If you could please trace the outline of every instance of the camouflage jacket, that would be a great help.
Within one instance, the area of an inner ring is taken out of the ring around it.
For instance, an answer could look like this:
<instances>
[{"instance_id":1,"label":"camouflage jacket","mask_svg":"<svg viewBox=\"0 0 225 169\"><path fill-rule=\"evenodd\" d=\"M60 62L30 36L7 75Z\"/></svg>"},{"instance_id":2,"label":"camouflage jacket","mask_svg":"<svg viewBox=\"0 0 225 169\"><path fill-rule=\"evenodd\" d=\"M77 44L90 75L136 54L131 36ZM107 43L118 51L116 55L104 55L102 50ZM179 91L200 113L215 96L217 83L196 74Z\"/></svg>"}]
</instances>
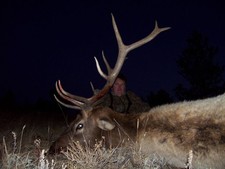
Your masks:
<instances>
[{"instance_id":1,"label":"camouflage jacket","mask_svg":"<svg viewBox=\"0 0 225 169\"><path fill-rule=\"evenodd\" d=\"M133 93L134 92L128 91L126 94L126 95L121 96L121 97L113 95L114 94L109 93L104 97L102 102L101 105L110 107L111 108L115 111L117 112L124 113L138 113L142 112L147 111L150 109L150 106L146 103L141 100L142 99Z\"/></svg>"}]
</instances>

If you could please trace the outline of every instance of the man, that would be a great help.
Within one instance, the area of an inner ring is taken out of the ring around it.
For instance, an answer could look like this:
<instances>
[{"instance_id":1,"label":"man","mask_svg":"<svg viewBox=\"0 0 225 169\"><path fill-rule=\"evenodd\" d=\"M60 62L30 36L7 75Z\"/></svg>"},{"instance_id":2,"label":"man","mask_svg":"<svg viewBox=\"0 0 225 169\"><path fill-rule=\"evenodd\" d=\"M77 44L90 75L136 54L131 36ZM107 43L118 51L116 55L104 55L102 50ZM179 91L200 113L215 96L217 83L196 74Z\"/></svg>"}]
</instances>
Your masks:
<instances>
[{"instance_id":1,"label":"man","mask_svg":"<svg viewBox=\"0 0 225 169\"><path fill-rule=\"evenodd\" d=\"M146 103L143 102L140 97L137 96L137 95L130 91L126 91L126 85L127 81L125 76L121 74L119 74L116 79L111 89L111 92L104 97L102 105L105 106L107 106L111 108L115 111L121 113L138 113L148 111L150 108L150 106Z\"/></svg>"}]
</instances>

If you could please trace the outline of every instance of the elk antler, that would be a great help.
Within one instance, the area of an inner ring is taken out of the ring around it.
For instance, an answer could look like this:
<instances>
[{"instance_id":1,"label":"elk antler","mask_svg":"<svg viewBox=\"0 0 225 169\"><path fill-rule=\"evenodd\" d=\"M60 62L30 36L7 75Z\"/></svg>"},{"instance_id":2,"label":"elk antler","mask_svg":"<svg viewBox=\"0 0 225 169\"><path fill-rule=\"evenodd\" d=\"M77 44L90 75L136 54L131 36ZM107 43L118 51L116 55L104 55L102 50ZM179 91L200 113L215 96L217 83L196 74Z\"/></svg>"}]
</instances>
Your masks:
<instances>
[{"instance_id":1,"label":"elk antler","mask_svg":"<svg viewBox=\"0 0 225 169\"><path fill-rule=\"evenodd\" d=\"M155 22L155 27L154 29L149 35L142 39L129 45L125 45L122 40L121 36L118 29L114 18L112 14L112 21L113 27L117 41L118 47L118 55L116 63L113 69L109 66L108 62L102 51L102 56L107 69L108 74L106 74L102 71L98 61L95 56L96 67L99 73L105 80L106 78L106 83L104 87L96 94L89 98L86 98L74 95L67 92L63 89L59 80L56 83L56 89L59 95L60 96L72 104L63 103L55 96L56 100L61 104L66 107L76 109L85 110L94 106L100 98L101 98L109 91L113 84L116 78L119 73L126 58L126 56L130 51L143 45L149 42L153 39L160 33L169 29L171 27L159 28L157 22Z\"/></svg>"}]
</instances>

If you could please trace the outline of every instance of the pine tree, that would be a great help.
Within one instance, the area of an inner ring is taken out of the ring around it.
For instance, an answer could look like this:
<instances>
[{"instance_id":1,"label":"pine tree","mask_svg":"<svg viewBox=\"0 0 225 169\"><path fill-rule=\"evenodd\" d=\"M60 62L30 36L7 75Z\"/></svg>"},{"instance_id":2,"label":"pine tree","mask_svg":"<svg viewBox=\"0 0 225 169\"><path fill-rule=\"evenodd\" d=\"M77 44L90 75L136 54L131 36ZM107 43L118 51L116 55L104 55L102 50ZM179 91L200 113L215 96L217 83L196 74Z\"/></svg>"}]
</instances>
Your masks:
<instances>
[{"instance_id":1,"label":"pine tree","mask_svg":"<svg viewBox=\"0 0 225 169\"><path fill-rule=\"evenodd\" d=\"M187 48L183 50L181 57L177 61L179 72L182 77L188 81L188 87L185 87L181 84L178 85L175 90L176 91L176 95L179 100L188 100L199 99L214 96L220 94L224 89L224 81L223 77L224 67L215 62L216 55L218 51L216 47L213 46L208 43L208 39L195 30L187 41Z\"/></svg>"}]
</instances>

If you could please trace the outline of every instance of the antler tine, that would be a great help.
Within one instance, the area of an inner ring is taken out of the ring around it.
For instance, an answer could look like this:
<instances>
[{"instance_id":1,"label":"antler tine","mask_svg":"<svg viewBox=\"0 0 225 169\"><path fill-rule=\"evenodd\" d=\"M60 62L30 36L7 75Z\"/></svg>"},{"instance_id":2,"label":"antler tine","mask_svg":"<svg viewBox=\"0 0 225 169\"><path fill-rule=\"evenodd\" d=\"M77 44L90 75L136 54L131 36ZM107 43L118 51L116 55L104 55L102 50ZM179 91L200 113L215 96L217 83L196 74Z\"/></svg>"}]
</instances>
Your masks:
<instances>
[{"instance_id":1,"label":"antler tine","mask_svg":"<svg viewBox=\"0 0 225 169\"><path fill-rule=\"evenodd\" d=\"M77 105L75 106L74 107L72 105L64 103L60 101L59 100L55 95L55 97L57 101L61 104L66 107L70 107L69 108L73 107L74 109L80 109L80 107L82 107L86 101L86 99L85 98L73 95L67 92L62 88L60 80L58 80L55 85L56 86L56 90L60 97L61 97L66 100L70 102L74 105Z\"/></svg>"},{"instance_id":2,"label":"antler tine","mask_svg":"<svg viewBox=\"0 0 225 169\"><path fill-rule=\"evenodd\" d=\"M95 90L94 86L92 82L90 82L91 87L93 92L93 94L95 94Z\"/></svg>"},{"instance_id":3,"label":"antler tine","mask_svg":"<svg viewBox=\"0 0 225 169\"><path fill-rule=\"evenodd\" d=\"M107 80L107 75L102 71L98 61L96 57L94 57L97 69L100 75L101 76L105 79Z\"/></svg>"},{"instance_id":4,"label":"antler tine","mask_svg":"<svg viewBox=\"0 0 225 169\"><path fill-rule=\"evenodd\" d=\"M99 91L95 89L93 83L91 81L90 83L92 90L92 91L95 96L98 92Z\"/></svg>"},{"instance_id":5,"label":"antler tine","mask_svg":"<svg viewBox=\"0 0 225 169\"><path fill-rule=\"evenodd\" d=\"M64 106L68 108L79 110L81 110L81 107L80 106L76 106L68 104L66 104L59 100L55 94L54 97L58 103L59 103Z\"/></svg>"},{"instance_id":6,"label":"antler tine","mask_svg":"<svg viewBox=\"0 0 225 169\"><path fill-rule=\"evenodd\" d=\"M98 61L96 57L94 57L96 64L97 69L99 73L103 78L107 80L108 78L108 77L102 70ZM107 69L108 76L109 75L111 75L109 74L113 71L112 70L105 56L103 50L102 53L103 60Z\"/></svg>"},{"instance_id":7,"label":"antler tine","mask_svg":"<svg viewBox=\"0 0 225 169\"><path fill-rule=\"evenodd\" d=\"M83 103L86 102L87 99L84 97L79 96L75 95L72 94L64 90L61 84L61 82L62 81L58 80L58 83L57 83L61 92L65 95L71 98L72 99L74 99L78 101Z\"/></svg>"},{"instance_id":8,"label":"antler tine","mask_svg":"<svg viewBox=\"0 0 225 169\"><path fill-rule=\"evenodd\" d=\"M110 74L112 70L112 69L109 64L104 54L104 51L102 51L102 54L103 60L106 66L108 74Z\"/></svg>"},{"instance_id":9,"label":"antler tine","mask_svg":"<svg viewBox=\"0 0 225 169\"><path fill-rule=\"evenodd\" d=\"M128 51L130 51L143 45L154 39L156 36L162 32L167 30L171 28L170 27L160 28L159 29L158 24L156 20L155 23L155 27L154 29L149 35L142 39L128 46Z\"/></svg>"}]
</instances>

